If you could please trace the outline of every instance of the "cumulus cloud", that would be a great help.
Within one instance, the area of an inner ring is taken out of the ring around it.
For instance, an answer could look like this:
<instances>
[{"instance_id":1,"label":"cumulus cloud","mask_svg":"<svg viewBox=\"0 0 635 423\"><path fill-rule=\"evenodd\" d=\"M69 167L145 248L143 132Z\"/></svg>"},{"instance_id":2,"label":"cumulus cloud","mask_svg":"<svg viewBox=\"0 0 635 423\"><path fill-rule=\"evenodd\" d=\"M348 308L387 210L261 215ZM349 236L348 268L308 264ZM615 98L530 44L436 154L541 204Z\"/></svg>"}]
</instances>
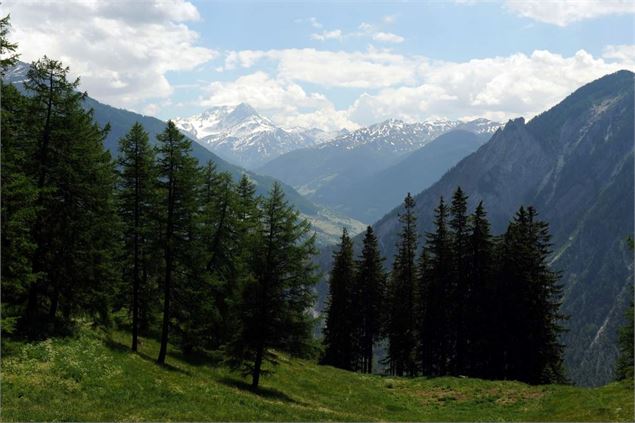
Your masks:
<instances>
[{"instance_id":1,"label":"cumulus cloud","mask_svg":"<svg viewBox=\"0 0 635 423\"><path fill-rule=\"evenodd\" d=\"M633 53L632 46L619 46L606 49L605 58L596 58L582 50L568 57L538 49L529 55L522 54L458 62L445 62L427 63L419 68L420 83L414 86L384 88L373 94L366 94L357 99L349 110L349 115L354 122L366 124L393 117L409 120L421 120L433 115L454 118L465 118L482 117L502 121L519 116L530 118L556 104L580 86L602 76L625 68L635 70L632 59L625 60L624 55ZM610 57L618 60L604 60Z\"/></svg>"},{"instance_id":2,"label":"cumulus cloud","mask_svg":"<svg viewBox=\"0 0 635 423\"><path fill-rule=\"evenodd\" d=\"M413 83L415 80L417 65L422 59L417 57L408 57L385 50L370 48L364 52L331 51L308 49L256 50L233 51L228 53L225 62L226 69L234 69L238 67L250 68L256 65L260 60L271 60L277 63L278 76L290 80L307 82L332 87L374 88Z\"/></svg>"},{"instance_id":3,"label":"cumulus cloud","mask_svg":"<svg viewBox=\"0 0 635 423\"><path fill-rule=\"evenodd\" d=\"M382 42L395 43L400 43L404 41L404 37L391 33L387 32L378 32L374 34L373 33L372 39L378 41Z\"/></svg>"},{"instance_id":4,"label":"cumulus cloud","mask_svg":"<svg viewBox=\"0 0 635 423\"><path fill-rule=\"evenodd\" d=\"M635 3L631 0L505 0L505 7L513 13L542 22L561 26L565 26L578 21L610 15L631 14L635 13Z\"/></svg>"},{"instance_id":5,"label":"cumulus cloud","mask_svg":"<svg viewBox=\"0 0 635 423\"><path fill-rule=\"evenodd\" d=\"M19 42L19 49L22 59L28 61L36 60L45 54L61 60L70 67L73 73L81 76L82 88L88 91L90 95L115 106L139 109L146 100L167 97L173 92L173 88L165 76L167 72L189 70L214 58L218 52L197 45L198 34L188 28L187 22L201 19L194 4L184 0L143 0L131 2L110 2L94 0L57 1L53 0L26 1L6 0L3 5L5 12L11 13L13 30L11 37ZM156 104L147 104L145 112L157 112Z\"/></svg>"},{"instance_id":6,"label":"cumulus cloud","mask_svg":"<svg viewBox=\"0 0 635 423\"><path fill-rule=\"evenodd\" d=\"M477 59L462 62L434 61L425 58L401 55L382 50L370 49L365 52L334 52L306 49L232 52L227 59L234 67L249 69L258 65L262 59L274 63L275 76L257 72L231 83L217 83L212 93L213 100L210 104L220 101L233 104L242 101L252 103L258 110L265 110L281 124L314 126L329 129L339 126L351 128L357 125L367 125L390 118L398 118L408 121L418 121L436 117L444 117L454 119L484 117L501 122L519 116L530 118L556 104L580 86L604 75L623 69L635 70L635 46L631 45L607 46L601 57L595 57L583 50L569 56L538 49L530 54L519 53L506 56ZM306 82L320 87L361 88L366 91L345 109L336 110L328 99L317 92L306 93L301 84Z\"/></svg>"},{"instance_id":7,"label":"cumulus cloud","mask_svg":"<svg viewBox=\"0 0 635 423\"><path fill-rule=\"evenodd\" d=\"M319 33L315 33L311 34L310 38L315 40L324 41L333 39L340 40L342 39L342 31L338 29L330 31L323 31Z\"/></svg>"},{"instance_id":8,"label":"cumulus cloud","mask_svg":"<svg viewBox=\"0 0 635 423\"><path fill-rule=\"evenodd\" d=\"M206 95L201 102L202 106L234 105L243 102L250 104L260 112L271 118L278 124L287 128L299 126L308 127L316 127L330 130L345 127L352 128L357 126L348 120L344 111L336 111L332 103L323 95L319 93L308 93L299 85L283 78L272 78L265 72L259 71L254 73L240 77L234 81L226 82L213 82L206 89Z\"/></svg>"},{"instance_id":9,"label":"cumulus cloud","mask_svg":"<svg viewBox=\"0 0 635 423\"><path fill-rule=\"evenodd\" d=\"M622 62L631 64L631 65L635 63L635 45L610 45L604 48L603 57L607 59L613 59L618 60Z\"/></svg>"}]
</instances>

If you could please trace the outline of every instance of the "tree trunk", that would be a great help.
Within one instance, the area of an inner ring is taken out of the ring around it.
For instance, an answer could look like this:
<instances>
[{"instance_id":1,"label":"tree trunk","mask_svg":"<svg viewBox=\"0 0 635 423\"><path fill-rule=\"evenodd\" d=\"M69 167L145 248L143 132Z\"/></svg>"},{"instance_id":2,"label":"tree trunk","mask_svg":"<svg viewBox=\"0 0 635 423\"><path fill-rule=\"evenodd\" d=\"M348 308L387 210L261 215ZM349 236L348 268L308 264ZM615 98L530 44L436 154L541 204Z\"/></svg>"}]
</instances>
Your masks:
<instances>
[{"instance_id":1,"label":"tree trunk","mask_svg":"<svg viewBox=\"0 0 635 423\"><path fill-rule=\"evenodd\" d=\"M57 284L55 284L53 295L52 295L48 318L51 323L53 322L57 313L57 310L59 302L59 288Z\"/></svg>"},{"instance_id":2,"label":"tree trunk","mask_svg":"<svg viewBox=\"0 0 635 423\"><path fill-rule=\"evenodd\" d=\"M159 355L157 361L158 364L164 364L167 351L170 305L170 289L172 269L172 262L171 253L166 253L166 272L165 276L164 299L163 321L162 328L161 343Z\"/></svg>"},{"instance_id":3,"label":"tree trunk","mask_svg":"<svg viewBox=\"0 0 635 423\"><path fill-rule=\"evenodd\" d=\"M174 203L174 182L171 175L170 178L168 192L168 210L165 246L165 274L164 297L163 323L162 327L161 344L159 355L157 361L158 364L164 364L167 350L170 310L170 298L173 254L172 249Z\"/></svg>"},{"instance_id":4,"label":"tree trunk","mask_svg":"<svg viewBox=\"0 0 635 423\"><path fill-rule=\"evenodd\" d=\"M256 359L254 364L254 368L252 374L252 386L253 390L258 388L261 369L264 351L264 347L261 341L257 350Z\"/></svg>"}]
</instances>

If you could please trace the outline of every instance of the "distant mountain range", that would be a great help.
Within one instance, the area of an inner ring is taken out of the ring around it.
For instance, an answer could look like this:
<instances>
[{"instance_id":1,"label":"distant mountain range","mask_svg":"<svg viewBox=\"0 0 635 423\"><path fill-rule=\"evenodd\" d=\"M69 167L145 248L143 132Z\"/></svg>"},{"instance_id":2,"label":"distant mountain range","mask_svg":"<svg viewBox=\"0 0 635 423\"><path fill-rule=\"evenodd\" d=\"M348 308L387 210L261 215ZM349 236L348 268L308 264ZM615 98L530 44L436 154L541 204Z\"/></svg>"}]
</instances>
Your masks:
<instances>
[{"instance_id":1,"label":"distant mountain range","mask_svg":"<svg viewBox=\"0 0 635 423\"><path fill-rule=\"evenodd\" d=\"M363 221L371 222L381 217L394 206L396 198L405 194L406 190L421 191L466 155L474 151L499 128L501 124L484 119L479 119L468 122L441 120L413 123L407 123L397 120L390 120L342 135L333 140L314 147L296 150L278 157L258 169L260 173L271 175L295 187L298 191L314 201ZM438 136L457 130L457 135L442 139L421 155L430 157L420 163L416 158L406 163L408 155L419 149L423 150ZM466 137L466 133L472 133L474 137ZM379 186L373 184L381 179Z\"/></svg>"},{"instance_id":2,"label":"distant mountain range","mask_svg":"<svg viewBox=\"0 0 635 423\"><path fill-rule=\"evenodd\" d=\"M583 86L554 107L526 123L522 118L511 121L475 152L459 162L438 181L415 197L418 228L421 238L432 227L433 211L441 195L448 200L458 185L469 195L469 205L472 210L478 201L483 200L495 234L504 231L510 218L521 205L533 205L549 224L553 240L552 269L562 272L564 291L563 311L570 316L562 339L566 346L565 364L571 381L585 385L600 385L611 381L617 350L618 327L625 323L624 311L632 297L633 269L633 253L627 246L626 237L634 234L634 73L627 71L620 71ZM387 265L392 261L399 230L398 216L402 207L398 207L374 224ZM329 268L330 252L327 248L320 257L322 268Z\"/></svg>"},{"instance_id":3,"label":"distant mountain range","mask_svg":"<svg viewBox=\"0 0 635 423\"><path fill-rule=\"evenodd\" d=\"M490 133L475 133L460 129L454 129L438 137L429 143L407 155L397 163L361 179L356 178L350 182L330 183L309 197L315 202L326 205L345 214L365 222L374 222L382 217L401 201L408 192L418 193L431 185L462 159L475 151L491 137Z\"/></svg>"},{"instance_id":4,"label":"distant mountain range","mask_svg":"<svg viewBox=\"0 0 635 423\"><path fill-rule=\"evenodd\" d=\"M338 132L330 133L315 128L286 130L277 126L269 119L260 115L254 108L244 102L236 106L223 106L211 108L193 116L173 119L176 125L186 134L196 140L203 146L226 160L249 169L253 169L285 153L301 148L312 146L329 140L337 136Z\"/></svg>"}]
</instances>

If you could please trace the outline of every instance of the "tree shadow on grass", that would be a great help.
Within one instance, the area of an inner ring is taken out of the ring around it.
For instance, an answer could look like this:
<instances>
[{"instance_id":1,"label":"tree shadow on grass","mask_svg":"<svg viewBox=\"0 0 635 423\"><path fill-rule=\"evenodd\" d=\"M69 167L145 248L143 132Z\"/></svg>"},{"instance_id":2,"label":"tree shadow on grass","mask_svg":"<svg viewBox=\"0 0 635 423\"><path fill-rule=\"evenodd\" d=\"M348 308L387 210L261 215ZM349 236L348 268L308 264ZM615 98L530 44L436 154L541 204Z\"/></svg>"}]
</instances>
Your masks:
<instances>
[{"instance_id":1,"label":"tree shadow on grass","mask_svg":"<svg viewBox=\"0 0 635 423\"><path fill-rule=\"evenodd\" d=\"M208 366L217 367L221 365L223 358L221 354L215 351L209 352L191 352L187 354L179 351L169 351L167 356L169 356L187 363L194 366Z\"/></svg>"},{"instance_id":2,"label":"tree shadow on grass","mask_svg":"<svg viewBox=\"0 0 635 423\"><path fill-rule=\"evenodd\" d=\"M191 372L172 365L168 363L164 363L159 366L167 370L183 374L190 376L192 376ZM150 357L150 356L146 354L141 352L137 352L137 355L142 358L146 360L155 364L157 364L156 359L155 357Z\"/></svg>"},{"instance_id":3,"label":"tree shadow on grass","mask_svg":"<svg viewBox=\"0 0 635 423\"><path fill-rule=\"evenodd\" d=\"M131 351L129 346L109 338L105 340L105 345L112 350L119 352L130 353ZM171 371L191 376L191 372L182 369L164 362L164 364L160 366L170 371ZM138 351L135 354L141 358L152 363L156 364L156 358L150 356L142 352Z\"/></svg>"},{"instance_id":4,"label":"tree shadow on grass","mask_svg":"<svg viewBox=\"0 0 635 423\"><path fill-rule=\"evenodd\" d=\"M259 387L255 389L249 384L247 382L227 377L224 377L217 380L220 383L227 386L240 389L240 390L249 392L261 397L269 399L273 399L301 405L301 403L282 392L272 388L267 388Z\"/></svg>"}]
</instances>

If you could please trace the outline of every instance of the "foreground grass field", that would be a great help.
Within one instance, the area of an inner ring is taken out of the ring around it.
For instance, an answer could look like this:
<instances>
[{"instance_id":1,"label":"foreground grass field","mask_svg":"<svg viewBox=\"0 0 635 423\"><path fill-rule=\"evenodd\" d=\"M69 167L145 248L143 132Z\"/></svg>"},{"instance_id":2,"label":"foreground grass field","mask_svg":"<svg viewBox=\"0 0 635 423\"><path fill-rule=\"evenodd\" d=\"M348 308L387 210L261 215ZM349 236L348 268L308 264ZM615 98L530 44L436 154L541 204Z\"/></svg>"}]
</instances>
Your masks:
<instances>
[{"instance_id":1,"label":"foreground grass field","mask_svg":"<svg viewBox=\"0 0 635 423\"><path fill-rule=\"evenodd\" d=\"M208 421L212 420L233 421L318 421L323 420L356 421L390 420L397 421L633 421L633 390L631 386L617 383L593 389L564 386L530 386L515 382L495 382L462 378L407 379L355 374L305 361L282 357L274 375L265 378L258 394L249 390L247 382L223 367L203 362L185 361L175 353L171 354L168 367L160 367L153 363L159 349L156 342L144 339L138 354L127 351L128 337L125 333L102 335L86 330L78 338L58 339L32 344L3 342L1 421Z\"/></svg>"}]
</instances>

